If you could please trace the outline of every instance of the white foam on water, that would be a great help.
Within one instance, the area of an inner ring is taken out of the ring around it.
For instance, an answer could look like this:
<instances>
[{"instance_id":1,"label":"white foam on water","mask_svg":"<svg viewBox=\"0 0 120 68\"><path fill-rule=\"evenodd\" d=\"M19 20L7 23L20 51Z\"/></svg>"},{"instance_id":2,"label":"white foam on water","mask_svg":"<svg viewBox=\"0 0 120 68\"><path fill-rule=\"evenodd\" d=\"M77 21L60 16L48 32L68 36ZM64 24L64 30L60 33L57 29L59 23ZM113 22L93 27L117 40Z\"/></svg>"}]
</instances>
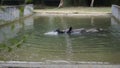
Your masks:
<instances>
[{"instance_id":1,"label":"white foam on water","mask_svg":"<svg viewBox=\"0 0 120 68\"><path fill-rule=\"evenodd\" d=\"M50 32L44 33L44 35L58 35L58 32L52 31Z\"/></svg>"}]
</instances>

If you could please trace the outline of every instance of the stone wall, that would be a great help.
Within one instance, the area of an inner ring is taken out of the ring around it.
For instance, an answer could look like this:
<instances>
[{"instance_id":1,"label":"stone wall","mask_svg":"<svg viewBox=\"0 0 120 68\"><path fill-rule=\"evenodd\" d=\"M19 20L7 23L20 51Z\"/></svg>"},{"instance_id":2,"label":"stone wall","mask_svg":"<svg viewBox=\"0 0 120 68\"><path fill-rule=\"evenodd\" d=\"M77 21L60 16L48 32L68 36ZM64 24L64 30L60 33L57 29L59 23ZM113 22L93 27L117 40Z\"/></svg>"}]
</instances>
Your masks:
<instances>
[{"instance_id":1,"label":"stone wall","mask_svg":"<svg viewBox=\"0 0 120 68\"><path fill-rule=\"evenodd\" d=\"M117 19L120 21L120 6L114 5L112 5L112 15Z\"/></svg>"},{"instance_id":2,"label":"stone wall","mask_svg":"<svg viewBox=\"0 0 120 68\"><path fill-rule=\"evenodd\" d=\"M8 22L13 21L21 18L24 17L28 16L33 14L33 5L31 4L27 5L23 6L25 5L16 6L1 6L0 9L0 25L2 25L6 23L10 23Z\"/></svg>"}]
</instances>

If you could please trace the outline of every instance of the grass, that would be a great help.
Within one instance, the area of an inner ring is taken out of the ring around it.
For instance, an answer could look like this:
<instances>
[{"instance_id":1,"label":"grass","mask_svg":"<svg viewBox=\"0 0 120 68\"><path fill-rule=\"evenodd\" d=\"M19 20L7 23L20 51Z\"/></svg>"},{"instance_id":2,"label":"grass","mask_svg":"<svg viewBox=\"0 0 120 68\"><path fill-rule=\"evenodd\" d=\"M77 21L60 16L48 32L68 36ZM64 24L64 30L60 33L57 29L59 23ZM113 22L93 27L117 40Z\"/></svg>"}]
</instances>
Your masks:
<instances>
[{"instance_id":1,"label":"grass","mask_svg":"<svg viewBox=\"0 0 120 68\"><path fill-rule=\"evenodd\" d=\"M59 13L72 13L76 14L83 13L111 13L111 7L66 7L64 8L53 8L39 9L35 9L34 12L42 12L40 13L45 12L47 13L50 12L56 13L54 12Z\"/></svg>"}]
</instances>

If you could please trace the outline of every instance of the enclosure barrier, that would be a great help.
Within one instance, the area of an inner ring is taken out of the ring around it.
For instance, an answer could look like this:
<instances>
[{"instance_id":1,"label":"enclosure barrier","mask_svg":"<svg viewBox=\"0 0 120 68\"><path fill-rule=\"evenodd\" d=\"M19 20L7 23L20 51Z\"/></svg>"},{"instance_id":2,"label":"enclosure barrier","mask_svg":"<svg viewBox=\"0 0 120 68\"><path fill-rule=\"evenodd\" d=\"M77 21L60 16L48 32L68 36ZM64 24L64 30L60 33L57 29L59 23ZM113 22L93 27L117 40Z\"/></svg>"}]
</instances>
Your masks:
<instances>
[{"instance_id":1,"label":"enclosure barrier","mask_svg":"<svg viewBox=\"0 0 120 68\"><path fill-rule=\"evenodd\" d=\"M33 14L33 5L31 4L27 4L29 5L24 5L10 6L0 6L0 25L5 24L9 22L12 21L17 20L15 19L20 19L20 18L28 16L32 14ZM7 21L8 21L8 22L7 22Z\"/></svg>"},{"instance_id":2,"label":"enclosure barrier","mask_svg":"<svg viewBox=\"0 0 120 68\"><path fill-rule=\"evenodd\" d=\"M112 13L113 17L114 17L118 20L120 21L120 6L116 5L112 5Z\"/></svg>"}]
</instances>

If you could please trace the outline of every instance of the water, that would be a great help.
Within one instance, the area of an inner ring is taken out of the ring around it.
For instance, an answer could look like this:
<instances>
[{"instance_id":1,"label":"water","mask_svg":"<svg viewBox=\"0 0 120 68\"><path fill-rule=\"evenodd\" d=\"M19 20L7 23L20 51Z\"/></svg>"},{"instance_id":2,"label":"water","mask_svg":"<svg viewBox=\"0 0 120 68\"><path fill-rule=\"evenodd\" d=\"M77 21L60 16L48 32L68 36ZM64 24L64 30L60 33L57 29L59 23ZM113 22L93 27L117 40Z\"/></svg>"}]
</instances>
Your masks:
<instances>
[{"instance_id":1,"label":"water","mask_svg":"<svg viewBox=\"0 0 120 68\"><path fill-rule=\"evenodd\" d=\"M31 61L38 62L57 61L64 61L71 62L69 61L80 62L107 62L111 64L120 64L120 35L119 31L120 25L115 19L108 16L40 16L36 17L30 17L24 20L19 21L14 23L2 26L0 26L0 60L3 61ZM84 28L88 29L97 27L98 28L102 28L109 31L110 32L100 33L94 33L86 35L69 35L65 34L56 36L48 36L43 34L46 33L46 32L54 30L58 28L62 29L66 29L70 27L71 26L74 28L72 29Z\"/></svg>"}]
</instances>

